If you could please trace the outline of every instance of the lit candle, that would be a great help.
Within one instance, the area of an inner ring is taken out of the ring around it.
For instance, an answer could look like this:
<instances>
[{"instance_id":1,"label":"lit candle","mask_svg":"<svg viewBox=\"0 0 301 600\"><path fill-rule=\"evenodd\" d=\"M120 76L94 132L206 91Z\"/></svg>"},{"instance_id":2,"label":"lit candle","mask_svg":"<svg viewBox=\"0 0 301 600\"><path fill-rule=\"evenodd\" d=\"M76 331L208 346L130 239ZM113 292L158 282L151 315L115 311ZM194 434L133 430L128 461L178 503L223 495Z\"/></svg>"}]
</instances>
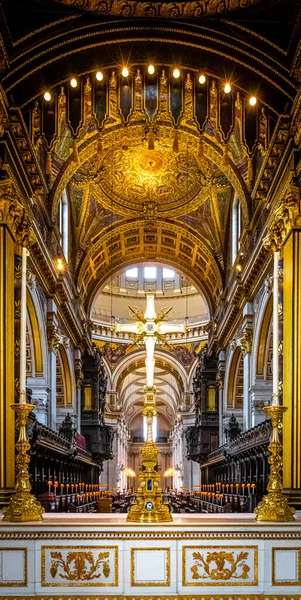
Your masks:
<instances>
[{"instance_id":1,"label":"lit candle","mask_svg":"<svg viewBox=\"0 0 301 600\"><path fill-rule=\"evenodd\" d=\"M272 401L272 405L277 406L279 405L279 394L278 390L279 382L279 373L278 350L279 341L278 306L278 295L279 287L278 276L279 250L274 253L274 262L273 285L273 386Z\"/></svg>"},{"instance_id":2,"label":"lit candle","mask_svg":"<svg viewBox=\"0 0 301 600\"><path fill-rule=\"evenodd\" d=\"M50 493L51 492L51 488L52 482L49 480L47 484L48 486L48 492Z\"/></svg>"},{"instance_id":3,"label":"lit candle","mask_svg":"<svg viewBox=\"0 0 301 600\"><path fill-rule=\"evenodd\" d=\"M21 404L26 403L26 281L27 263L27 259L28 251L24 246L22 249L22 264L21 287L21 304L20 327L20 393L19 400Z\"/></svg>"}]
</instances>

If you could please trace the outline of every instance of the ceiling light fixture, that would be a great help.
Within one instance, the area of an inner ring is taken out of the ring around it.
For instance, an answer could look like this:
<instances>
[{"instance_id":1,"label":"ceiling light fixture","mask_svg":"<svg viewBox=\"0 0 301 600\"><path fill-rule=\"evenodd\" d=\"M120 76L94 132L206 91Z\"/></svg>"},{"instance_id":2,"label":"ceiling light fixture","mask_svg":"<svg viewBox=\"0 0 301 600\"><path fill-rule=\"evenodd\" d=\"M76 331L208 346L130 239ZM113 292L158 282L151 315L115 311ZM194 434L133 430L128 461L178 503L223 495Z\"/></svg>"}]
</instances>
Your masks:
<instances>
[{"instance_id":1,"label":"ceiling light fixture","mask_svg":"<svg viewBox=\"0 0 301 600\"><path fill-rule=\"evenodd\" d=\"M125 67L122 69L122 76L126 78L127 76L128 78L129 73L128 69Z\"/></svg>"},{"instance_id":2,"label":"ceiling light fixture","mask_svg":"<svg viewBox=\"0 0 301 600\"><path fill-rule=\"evenodd\" d=\"M180 77L180 71L177 67L176 69L174 69L173 73L173 77L176 79Z\"/></svg>"},{"instance_id":3,"label":"ceiling light fixture","mask_svg":"<svg viewBox=\"0 0 301 600\"><path fill-rule=\"evenodd\" d=\"M44 94L44 100L48 102L51 100L51 93L48 91L47 90Z\"/></svg>"},{"instance_id":4,"label":"ceiling light fixture","mask_svg":"<svg viewBox=\"0 0 301 600\"><path fill-rule=\"evenodd\" d=\"M224 87L224 92L227 94L231 92L231 87L229 83L226 83Z\"/></svg>"},{"instance_id":5,"label":"ceiling light fixture","mask_svg":"<svg viewBox=\"0 0 301 600\"><path fill-rule=\"evenodd\" d=\"M57 267L58 271L63 271L64 269L63 260L60 258L58 258L57 261Z\"/></svg>"},{"instance_id":6,"label":"ceiling light fixture","mask_svg":"<svg viewBox=\"0 0 301 600\"><path fill-rule=\"evenodd\" d=\"M257 98L254 96L252 96L251 98L250 96L249 103L251 106L255 106L257 102Z\"/></svg>"},{"instance_id":7,"label":"ceiling light fixture","mask_svg":"<svg viewBox=\"0 0 301 600\"><path fill-rule=\"evenodd\" d=\"M153 75L155 71L155 69L154 65L150 64L148 67L148 73L151 75Z\"/></svg>"},{"instance_id":8,"label":"ceiling light fixture","mask_svg":"<svg viewBox=\"0 0 301 600\"><path fill-rule=\"evenodd\" d=\"M78 84L78 82L76 78L72 78L70 81L70 84L72 88L76 88Z\"/></svg>"},{"instance_id":9,"label":"ceiling light fixture","mask_svg":"<svg viewBox=\"0 0 301 600\"><path fill-rule=\"evenodd\" d=\"M96 74L96 78L98 81L102 81L103 79L103 73L101 71L97 71Z\"/></svg>"},{"instance_id":10,"label":"ceiling light fixture","mask_svg":"<svg viewBox=\"0 0 301 600\"><path fill-rule=\"evenodd\" d=\"M206 78L204 74L201 74L199 77L199 82L200 84L204 84L206 82Z\"/></svg>"}]
</instances>

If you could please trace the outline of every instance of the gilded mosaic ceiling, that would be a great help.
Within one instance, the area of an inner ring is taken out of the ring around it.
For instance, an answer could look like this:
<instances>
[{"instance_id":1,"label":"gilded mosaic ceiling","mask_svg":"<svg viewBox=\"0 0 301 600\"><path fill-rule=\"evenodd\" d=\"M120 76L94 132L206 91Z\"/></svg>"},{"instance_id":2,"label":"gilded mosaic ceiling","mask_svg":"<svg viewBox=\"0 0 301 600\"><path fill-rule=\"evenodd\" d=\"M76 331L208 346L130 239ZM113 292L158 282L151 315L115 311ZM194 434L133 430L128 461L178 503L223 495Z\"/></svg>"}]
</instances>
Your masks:
<instances>
[{"instance_id":1,"label":"gilded mosaic ceiling","mask_svg":"<svg viewBox=\"0 0 301 600\"><path fill-rule=\"evenodd\" d=\"M73 183L78 187L84 186L87 182L91 182L91 194L98 200L100 204L122 216L130 216L147 214L151 213L169 216L178 216L189 212L204 203L209 196L212 185L226 187L226 182L222 183L223 179L223 173L207 161L199 161L183 133L175 136L174 131L165 128L166 138L162 134L155 148L150 149L147 140L124 136L121 141L109 146L104 152L99 167L95 172L95 159L86 163L73 179Z\"/></svg>"}]
</instances>

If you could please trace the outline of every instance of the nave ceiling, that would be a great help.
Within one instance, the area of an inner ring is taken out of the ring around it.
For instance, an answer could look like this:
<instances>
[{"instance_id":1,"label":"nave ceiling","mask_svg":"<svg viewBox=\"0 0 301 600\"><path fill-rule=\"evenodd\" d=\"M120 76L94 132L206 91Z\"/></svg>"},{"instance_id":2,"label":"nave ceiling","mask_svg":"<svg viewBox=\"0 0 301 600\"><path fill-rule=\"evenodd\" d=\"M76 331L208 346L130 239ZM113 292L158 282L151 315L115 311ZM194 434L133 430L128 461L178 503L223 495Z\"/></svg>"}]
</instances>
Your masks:
<instances>
[{"instance_id":1,"label":"nave ceiling","mask_svg":"<svg viewBox=\"0 0 301 600\"><path fill-rule=\"evenodd\" d=\"M230 214L234 195L240 200L245 235L241 245L242 254L250 243L250 228L266 206L269 189L288 129L285 123L279 138L279 153L266 159L279 115L290 112L298 84L299 62L291 61L299 39L298 11L295 2L232 2L222 5L217 2L201 3L203 12L194 12L200 18L179 20L175 13L148 21L139 18L139 10L123 19L116 16L116 3L31 0L17 23L10 3L4 0L2 4L3 28L2 87L1 131L6 131L10 122L10 146L17 148L24 175L18 190L32 198L40 232L54 259L60 255L58 209L62 193L66 190L70 207L70 225L69 260L65 270L89 317L95 297L107 280L130 265L152 263L168 265L183 273L206 299L212 318L219 306L232 264L230 256ZM249 98L254 93L258 99L256 107L249 107ZM153 77L146 72L150 61L156 66ZM123 78L120 71L125 64L129 69L129 76ZM179 80L172 77L175 65L181 70ZM79 80L76 89L70 87L71 75ZM204 85L197 81L201 71L207 76ZM51 92L51 102L43 100L45 89ZM224 93L225 81L231 82L231 93ZM96 70L102 70L103 81L96 81ZM3 150L2 161L6 164L9 152ZM283 23L289 9L292 18ZM12 106L8 111L5 94Z\"/></svg>"}]
</instances>

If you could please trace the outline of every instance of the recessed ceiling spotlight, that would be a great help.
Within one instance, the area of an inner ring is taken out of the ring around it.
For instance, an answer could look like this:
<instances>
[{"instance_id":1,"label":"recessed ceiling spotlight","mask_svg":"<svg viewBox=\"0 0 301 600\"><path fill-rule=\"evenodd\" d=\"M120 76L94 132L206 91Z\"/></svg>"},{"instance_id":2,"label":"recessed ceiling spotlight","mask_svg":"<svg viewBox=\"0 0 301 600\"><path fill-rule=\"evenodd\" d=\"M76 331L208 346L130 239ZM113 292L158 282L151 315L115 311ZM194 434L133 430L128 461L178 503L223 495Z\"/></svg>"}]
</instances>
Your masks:
<instances>
[{"instance_id":1,"label":"recessed ceiling spotlight","mask_svg":"<svg viewBox=\"0 0 301 600\"><path fill-rule=\"evenodd\" d=\"M226 83L224 87L224 92L227 94L231 92L231 87L229 83Z\"/></svg>"},{"instance_id":2,"label":"recessed ceiling spotlight","mask_svg":"<svg viewBox=\"0 0 301 600\"><path fill-rule=\"evenodd\" d=\"M254 96L252 96L251 98L250 96L249 103L251 106L255 106L257 102L257 98Z\"/></svg>"},{"instance_id":3,"label":"recessed ceiling spotlight","mask_svg":"<svg viewBox=\"0 0 301 600\"><path fill-rule=\"evenodd\" d=\"M76 88L78 84L78 83L77 79L73 77L70 81L70 84L72 88Z\"/></svg>"},{"instance_id":4,"label":"recessed ceiling spotlight","mask_svg":"<svg viewBox=\"0 0 301 600\"><path fill-rule=\"evenodd\" d=\"M124 77L128 77L129 73L128 69L125 67L122 69L122 76Z\"/></svg>"},{"instance_id":5,"label":"recessed ceiling spotlight","mask_svg":"<svg viewBox=\"0 0 301 600\"><path fill-rule=\"evenodd\" d=\"M148 67L148 73L151 75L153 75L155 71L155 69L154 65L150 64Z\"/></svg>"},{"instance_id":6,"label":"recessed ceiling spotlight","mask_svg":"<svg viewBox=\"0 0 301 600\"><path fill-rule=\"evenodd\" d=\"M44 97L45 101L49 102L51 99L51 93L48 91L47 90L44 94Z\"/></svg>"},{"instance_id":7,"label":"recessed ceiling spotlight","mask_svg":"<svg viewBox=\"0 0 301 600\"><path fill-rule=\"evenodd\" d=\"M180 77L180 71L177 67L176 69L174 69L173 73L173 77L177 79L178 78Z\"/></svg>"},{"instance_id":8,"label":"recessed ceiling spotlight","mask_svg":"<svg viewBox=\"0 0 301 600\"><path fill-rule=\"evenodd\" d=\"M103 73L101 71L97 71L96 74L96 78L98 81L102 81L103 79Z\"/></svg>"},{"instance_id":9,"label":"recessed ceiling spotlight","mask_svg":"<svg viewBox=\"0 0 301 600\"><path fill-rule=\"evenodd\" d=\"M206 82L206 78L205 75L201 74L199 77L199 82L200 84L204 84Z\"/></svg>"}]
</instances>

